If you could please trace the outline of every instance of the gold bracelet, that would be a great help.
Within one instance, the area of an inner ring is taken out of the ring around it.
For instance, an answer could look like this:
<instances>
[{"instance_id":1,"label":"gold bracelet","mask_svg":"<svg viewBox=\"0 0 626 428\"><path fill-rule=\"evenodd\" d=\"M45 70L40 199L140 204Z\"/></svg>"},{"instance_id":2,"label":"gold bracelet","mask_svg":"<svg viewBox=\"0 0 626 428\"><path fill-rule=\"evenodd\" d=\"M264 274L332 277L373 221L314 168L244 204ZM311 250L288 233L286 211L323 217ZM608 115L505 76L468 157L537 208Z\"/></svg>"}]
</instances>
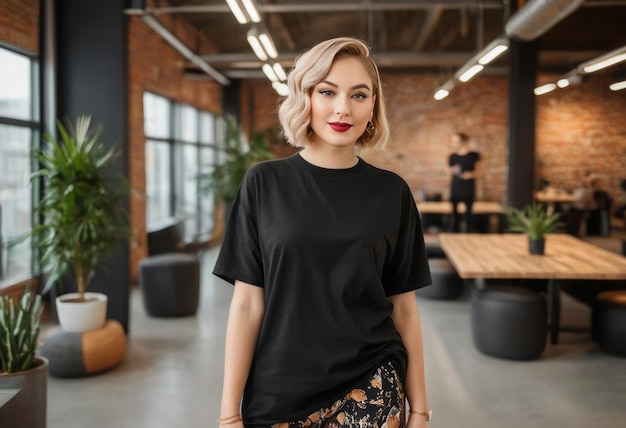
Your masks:
<instances>
[{"instance_id":1,"label":"gold bracelet","mask_svg":"<svg viewBox=\"0 0 626 428\"><path fill-rule=\"evenodd\" d=\"M242 419L242 414L232 416L228 417L219 417L217 420L218 424L223 425L225 425L241 421Z\"/></svg>"},{"instance_id":2,"label":"gold bracelet","mask_svg":"<svg viewBox=\"0 0 626 428\"><path fill-rule=\"evenodd\" d=\"M432 418L432 412L431 410L424 412L409 410L409 413L412 414L418 414L416 415L424 416L426 421L430 421Z\"/></svg>"}]
</instances>

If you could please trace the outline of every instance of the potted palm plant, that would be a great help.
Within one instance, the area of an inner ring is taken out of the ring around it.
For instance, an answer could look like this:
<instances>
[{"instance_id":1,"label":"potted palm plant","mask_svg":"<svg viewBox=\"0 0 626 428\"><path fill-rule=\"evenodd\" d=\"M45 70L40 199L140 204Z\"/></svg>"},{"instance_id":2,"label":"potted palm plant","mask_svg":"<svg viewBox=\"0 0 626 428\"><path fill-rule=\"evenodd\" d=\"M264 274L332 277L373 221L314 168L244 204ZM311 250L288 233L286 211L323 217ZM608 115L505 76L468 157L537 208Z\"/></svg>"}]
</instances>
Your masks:
<instances>
[{"instance_id":1,"label":"potted palm plant","mask_svg":"<svg viewBox=\"0 0 626 428\"><path fill-rule=\"evenodd\" d=\"M91 116L79 116L74 127L68 120L65 126L60 122L56 122L60 139L48 134L43 138L46 143L34 153L42 168L32 176L31 180L43 179L43 195L35 209L42 216L42 221L35 225L31 233L35 247L40 250L40 267L47 276L44 292L56 283L62 285L62 279L73 277L78 292L61 295L56 300L57 313L61 325L65 331L77 332L100 328L106 320L107 296L100 293L90 293L86 291L95 271L112 251L129 234L128 215L118 204L128 193L128 185L124 178L106 173L110 163L119 153L115 147L106 148L100 140L101 128L90 129Z\"/></svg>"},{"instance_id":2,"label":"potted palm plant","mask_svg":"<svg viewBox=\"0 0 626 428\"><path fill-rule=\"evenodd\" d=\"M42 428L46 426L46 409L48 362L45 358L36 356L37 344L40 331L40 319L43 308L40 295L32 295L29 285L20 300L15 300L8 296L0 296L0 427Z\"/></svg>"},{"instance_id":3,"label":"potted palm plant","mask_svg":"<svg viewBox=\"0 0 626 428\"><path fill-rule=\"evenodd\" d=\"M561 226L559 213L548 214L544 206L536 204L531 205L527 205L521 209L514 208L510 208L507 214L509 225L509 230L526 233L529 239L529 253L534 254L543 255L545 250L545 234L558 231Z\"/></svg>"},{"instance_id":4,"label":"potted palm plant","mask_svg":"<svg viewBox=\"0 0 626 428\"><path fill-rule=\"evenodd\" d=\"M254 135L250 143L246 142L235 117L231 115L224 115L225 129L224 141L221 146L223 160L212 166L210 172L199 177L205 191L214 191L217 200L221 202L232 203L236 196L243 177L247 171L254 163L272 158L273 154L267 147L264 136L258 133Z\"/></svg>"}]
</instances>

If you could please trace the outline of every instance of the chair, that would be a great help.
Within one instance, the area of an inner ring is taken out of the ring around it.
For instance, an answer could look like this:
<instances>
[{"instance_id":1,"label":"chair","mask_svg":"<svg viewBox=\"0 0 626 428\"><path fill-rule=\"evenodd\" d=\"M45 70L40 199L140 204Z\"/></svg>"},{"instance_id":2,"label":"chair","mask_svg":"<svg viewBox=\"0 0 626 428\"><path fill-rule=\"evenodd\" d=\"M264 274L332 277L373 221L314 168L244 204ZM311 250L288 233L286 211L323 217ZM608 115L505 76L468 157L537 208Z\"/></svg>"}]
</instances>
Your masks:
<instances>
[{"instance_id":1,"label":"chair","mask_svg":"<svg viewBox=\"0 0 626 428\"><path fill-rule=\"evenodd\" d=\"M430 268L432 280L433 283L429 286L418 289L416 293L418 296L431 299L450 300L458 299L463 294L464 288L463 280L458 275L456 271L447 258L429 258L428 261Z\"/></svg>"},{"instance_id":2,"label":"chair","mask_svg":"<svg viewBox=\"0 0 626 428\"><path fill-rule=\"evenodd\" d=\"M599 345L603 349L608 352L619 356L626 357L626 290L619 290L615 291L608 291L600 293L597 297L592 312L592 337Z\"/></svg>"},{"instance_id":3,"label":"chair","mask_svg":"<svg viewBox=\"0 0 626 428\"><path fill-rule=\"evenodd\" d=\"M199 304L200 276L200 263L196 253L185 252L186 248L183 242L184 230L184 223L180 220L148 232L148 243L149 257L140 260L140 284L145 310L149 315L157 317L185 316L195 314Z\"/></svg>"},{"instance_id":4,"label":"chair","mask_svg":"<svg viewBox=\"0 0 626 428\"><path fill-rule=\"evenodd\" d=\"M40 352L42 356L49 360L49 373L54 376L61 377L80 377L94 375L108 370L118 365L124 358L127 346L127 340L124 330L118 321L110 319L101 328L80 333L67 332L57 326L46 338Z\"/></svg>"},{"instance_id":5,"label":"chair","mask_svg":"<svg viewBox=\"0 0 626 428\"><path fill-rule=\"evenodd\" d=\"M586 224L586 234L592 236L609 236L611 232L611 215L612 199L606 191L599 190L594 192L593 198L598 208L590 210L588 216Z\"/></svg>"},{"instance_id":6,"label":"chair","mask_svg":"<svg viewBox=\"0 0 626 428\"><path fill-rule=\"evenodd\" d=\"M421 220L423 229L426 230L433 229L438 230L442 230L444 227L444 219L443 214L425 213L420 213ZM426 194L424 200L427 201L442 201L442 193L435 193L433 194Z\"/></svg>"},{"instance_id":7,"label":"chair","mask_svg":"<svg viewBox=\"0 0 626 428\"><path fill-rule=\"evenodd\" d=\"M547 335L547 304L545 296L522 287L506 286L495 286L474 290L471 301L471 321L473 341L477 349L485 354L500 358L516 360L531 360L539 357L545 348Z\"/></svg>"}]
</instances>

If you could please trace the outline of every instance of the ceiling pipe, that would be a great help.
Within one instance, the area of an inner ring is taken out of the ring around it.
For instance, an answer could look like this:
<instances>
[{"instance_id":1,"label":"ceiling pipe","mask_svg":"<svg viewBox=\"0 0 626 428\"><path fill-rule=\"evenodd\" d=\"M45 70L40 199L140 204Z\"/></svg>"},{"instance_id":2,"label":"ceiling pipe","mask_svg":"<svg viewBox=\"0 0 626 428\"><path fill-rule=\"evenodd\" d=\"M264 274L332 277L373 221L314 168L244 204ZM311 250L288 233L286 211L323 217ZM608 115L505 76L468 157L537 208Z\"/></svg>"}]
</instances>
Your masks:
<instances>
[{"instance_id":1,"label":"ceiling pipe","mask_svg":"<svg viewBox=\"0 0 626 428\"><path fill-rule=\"evenodd\" d=\"M507 22L505 26L505 32L509 37L525 41L530 41L539 37L579 7L586 0L530 0L512 16Z\"/></svg>"},{"instance_id":2,"label":"ceiling pipe","mask_svg":"<svg viewBox=\"0 0 626 428\"><path fill-rule=\"evenodd\" d=\"M197 55L190 49L155 18L151 15L145 15L140 17L147 25L167 42L184 57L197 66L218 82L224 86L230 85L230 80L206 63L201 57Z\"/></svg>"}]
</instances>

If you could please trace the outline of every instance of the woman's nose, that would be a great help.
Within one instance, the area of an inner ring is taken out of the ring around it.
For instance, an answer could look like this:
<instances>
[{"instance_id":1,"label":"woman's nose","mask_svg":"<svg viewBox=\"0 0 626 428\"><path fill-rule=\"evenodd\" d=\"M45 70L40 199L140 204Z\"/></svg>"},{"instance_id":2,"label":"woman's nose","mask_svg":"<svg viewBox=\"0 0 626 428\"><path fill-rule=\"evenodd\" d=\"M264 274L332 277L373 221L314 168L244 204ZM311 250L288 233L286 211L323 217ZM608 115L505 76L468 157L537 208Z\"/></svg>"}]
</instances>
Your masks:
<instances>
[{"instance_id":1,"label":"woman's nose","mask_svg":"<svg viewBox=\"0 0 626 428\"><path fill-rule=\"evenodd\" d=\"M348 99L347 98L342 96L338 96L335 100L335 113L341 116L345 116L350 114Z\"/></svg>"}]
</instances>

